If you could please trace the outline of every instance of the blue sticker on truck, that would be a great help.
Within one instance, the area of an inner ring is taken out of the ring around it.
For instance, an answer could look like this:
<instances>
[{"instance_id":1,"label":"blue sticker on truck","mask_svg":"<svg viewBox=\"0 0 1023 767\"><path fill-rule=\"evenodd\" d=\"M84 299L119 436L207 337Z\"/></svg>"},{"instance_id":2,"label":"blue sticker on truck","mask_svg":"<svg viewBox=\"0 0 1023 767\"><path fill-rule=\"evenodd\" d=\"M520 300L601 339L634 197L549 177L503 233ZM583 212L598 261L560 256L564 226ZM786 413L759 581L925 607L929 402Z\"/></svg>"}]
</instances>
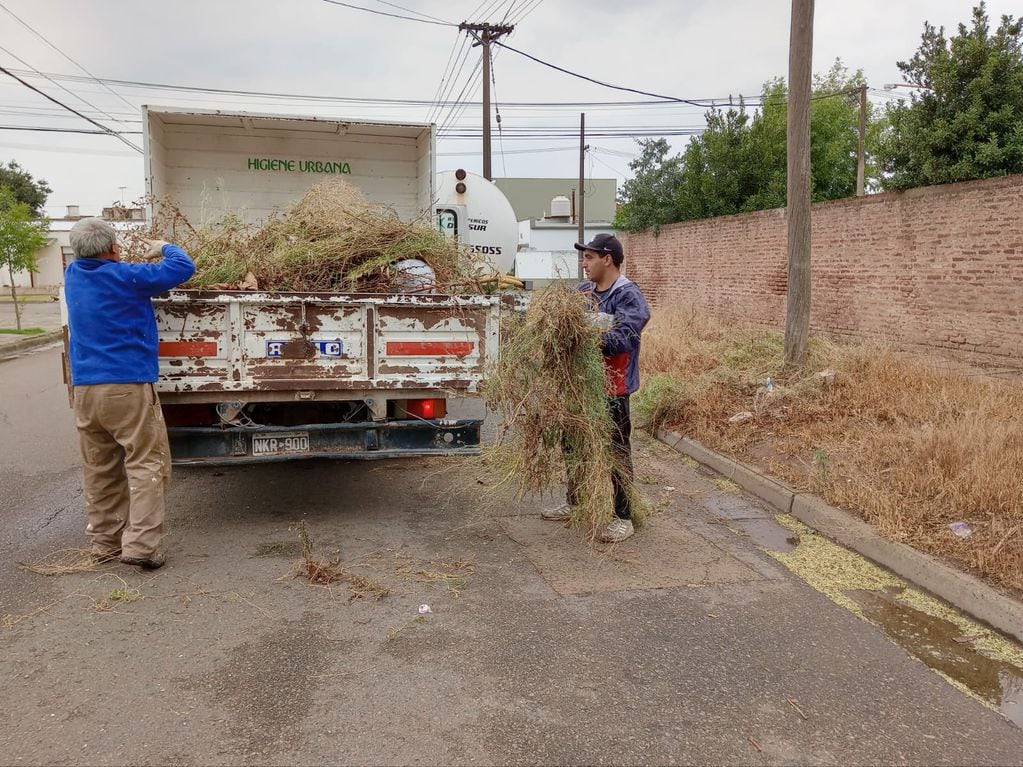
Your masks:
<instances>
[{"instance_id":1,"label":"blue sticker on truck","mask_svg":"<svg viewBox=\"0 0 1023 767\"><path fill-rule=\"evenodd\" d=\"M339 340L314 340L309 342L317 348L318 355L324 357L339 358L343 356L343 343ZM283 350L286 344L295 342L293 338L291 341L279 340L270 340L266 341L266 356L269 358L281 358L283 355Z\"/></svg>"}]
</instances>

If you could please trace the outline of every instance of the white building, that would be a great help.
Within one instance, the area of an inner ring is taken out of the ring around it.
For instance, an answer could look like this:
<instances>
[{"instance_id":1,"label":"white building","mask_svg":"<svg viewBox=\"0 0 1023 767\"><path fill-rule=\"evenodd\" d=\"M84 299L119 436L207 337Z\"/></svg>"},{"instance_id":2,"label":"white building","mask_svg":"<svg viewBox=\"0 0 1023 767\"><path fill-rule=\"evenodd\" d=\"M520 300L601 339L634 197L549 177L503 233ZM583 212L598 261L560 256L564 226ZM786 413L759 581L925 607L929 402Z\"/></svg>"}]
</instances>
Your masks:
<instances>
[{"instance_id":1,"label":"white building","mask_svg":"<svg viewBox=\"0 0 1023 767\"><path fill-rule=\"evenodd\" d=\"M46 290L55 289L63 284L63 277L66 266L74 257L70 246L69 233L75 223L85 217L79 214L79 206L69 204L65 217L50 220L47 243L36 255L37 271L32 273L25 271L15 272L14 283L16 288ZM101 217L109 221L117 230L127 230L138 226L144 222L144 211L140 208L127 208L116 206L109 208L104 208ZM11 281L10 274L5 270L0 270L0 288L9 288Z\"/></svg>"},{"instance_id":2,"label":"white building","mask_svg":"<svg viewBox=\"0 0 1023 767\"><path fill-rule=\"evenodd\" d=\"M579 240L579 229L576 211L576 188L579 182L574 179L496 179L495 184L506 194L519 219L519 242L514 272L516 277L527 280L581 279L579 253L574 246ZM615 233L611 220L615 213L616 179L589 179L586 184L584 242L588 242L599 233Z\"/></svg>"}]
</instances>

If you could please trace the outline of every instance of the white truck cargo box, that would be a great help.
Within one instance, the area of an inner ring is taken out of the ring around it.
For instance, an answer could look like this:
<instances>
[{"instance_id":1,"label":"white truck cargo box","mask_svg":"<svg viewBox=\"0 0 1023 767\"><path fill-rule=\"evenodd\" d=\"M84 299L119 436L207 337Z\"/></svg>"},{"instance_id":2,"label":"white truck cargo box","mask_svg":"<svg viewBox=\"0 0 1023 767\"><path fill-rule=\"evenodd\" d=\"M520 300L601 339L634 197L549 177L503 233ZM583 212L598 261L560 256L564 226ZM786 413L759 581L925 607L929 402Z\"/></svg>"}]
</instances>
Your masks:
<instances>
[{"instance_id":1,"label":"white truck cargo box","mask_svg":"<svg viewBox=\"0 0 1023 767\"><path fill-rule=\"evenodd\" d=\"M405 221L432 212L434 197L434 126L430 124L381 123L318 118L204 111L146 105L143 109L146 190L157 206L173 202L191 222L215 222L227 214L241 215L252 224L298 200L312 185L335 177L357 186L368 200L389 206Z\"/></svg>"}]
</instances>

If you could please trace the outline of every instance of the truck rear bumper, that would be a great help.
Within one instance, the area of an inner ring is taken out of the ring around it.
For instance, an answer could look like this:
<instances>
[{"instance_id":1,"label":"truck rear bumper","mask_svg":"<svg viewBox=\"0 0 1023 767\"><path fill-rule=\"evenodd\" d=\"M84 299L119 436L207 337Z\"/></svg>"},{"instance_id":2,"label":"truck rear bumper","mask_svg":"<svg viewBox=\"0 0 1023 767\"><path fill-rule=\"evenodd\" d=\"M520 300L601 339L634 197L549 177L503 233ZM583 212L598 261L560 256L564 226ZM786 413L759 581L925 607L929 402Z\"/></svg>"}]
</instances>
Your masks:
<instances>
[{"instance_id":1,"label":"truck rear bumper","mask_svg":"<svg viewBox=\"0 0 1023 767\"><path fill-rule=\"evenodd\" d=\"M180 466L244 464L315 458L334 458L348 460L367 460L434 455L479 455L481 419L409 421L315 424L290 427L271 426L252 428L226 427L168 427L173 464Z\"/></svg>"}]
</instances>

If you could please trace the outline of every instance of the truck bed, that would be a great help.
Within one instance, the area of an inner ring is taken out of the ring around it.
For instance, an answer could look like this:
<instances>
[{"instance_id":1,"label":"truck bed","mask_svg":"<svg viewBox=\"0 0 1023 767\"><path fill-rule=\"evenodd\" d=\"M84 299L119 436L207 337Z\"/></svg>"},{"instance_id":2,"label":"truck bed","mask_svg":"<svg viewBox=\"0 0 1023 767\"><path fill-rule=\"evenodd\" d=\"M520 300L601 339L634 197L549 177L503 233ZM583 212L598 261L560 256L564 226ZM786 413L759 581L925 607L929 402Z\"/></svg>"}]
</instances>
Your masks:
<instances>
[{"instance_id":1,"label":"truck bed","mask_svg":"<svg viewBox=\"0 0 1023 767\"><path fill-rule=\"evenodd\" d=\"M273 294L238 292L175 291L154 300L160 344L160 380L157 388L164 402L220 402L226 392L234 398L263 397L274 393L317 392L320 398L345 398L351 390L395 390L447 389L475 393L488 365L498 354L500 303L498 296L381 295L305 293Z\"/></svg>"},{"instance_id":2,"label":"truck bed","mask_svg":"<svg viewBox=\"0 0 1023 767\"><path fill-rule=\"evenodd\" d=\"M477 393L488 367L497 360L502 302L499 296L394 295L178 291L153 299L159 337L160 375L157 385L176 464L244 463L318 457L365 458L478 452L483 412Z\"/></svg>"}]
</instances>

